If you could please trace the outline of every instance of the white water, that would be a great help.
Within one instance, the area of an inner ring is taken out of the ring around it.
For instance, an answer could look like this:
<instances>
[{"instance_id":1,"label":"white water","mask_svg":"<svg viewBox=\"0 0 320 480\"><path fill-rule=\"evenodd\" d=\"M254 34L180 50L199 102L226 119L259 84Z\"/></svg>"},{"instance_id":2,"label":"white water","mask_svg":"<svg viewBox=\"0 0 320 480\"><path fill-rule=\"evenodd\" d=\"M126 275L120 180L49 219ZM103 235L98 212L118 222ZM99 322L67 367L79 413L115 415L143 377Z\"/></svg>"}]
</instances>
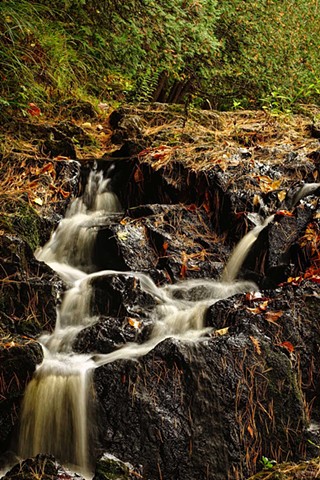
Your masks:
<instances>
[{"instance_id":1,"label":"white water","mask_svg":"<svg viewBox=\"0 0 320 480\"><path fill-rule=\"evenodd\" d=\"M57 323L53 333L44 335L40 338L44 351L44 359L27 388L23 402L18 450L19 455L25 458L40 453L51 453L61 461L86 474L90 469L89 441L90 435L91 407L90 402L93 396L92 371L99 366L121 359L134 359L146 354L164 339L172 336L188 341L199 340L205 334L204 319L207 308L220 299L256 288L251 282L235 282L236 275L254 240L270 219L244 237L229 260L222 282L211 280L188 280L175 285L169 285L161 288L157 287L149 276L138 272L118 272L110 271L92 272L92 250L98 229L107 215L121 211L117 197L109 190L109 179L104 179L101 172L92 171L84 195L73 202L67 215L49 241L37 254L37 258L49 264L70 286L57 313ZM154 327L149 340L143 344L130 343L109 354L78 355L72 352L72 343L81 329L96 322L97 318L91 316L91 279L100 276L119 274L139 278L141 288L156 298L157 305L150 314L155 321Z\"/></svg>"},{"instance_id":2,"label":"white water","mask_svg":"<svg viewBox=\"0 0 320 480\"><path fill-rule=\"evenodd\" d=\"M262 224L255 227L242 238L235 248L231 256L226 265L222 276L222 280L226 282L232 282L236 279L240 269L252 246L258 237L261 231L265 229L273 220L275 215L269 215Z\"/></svg>"}]
</instances>

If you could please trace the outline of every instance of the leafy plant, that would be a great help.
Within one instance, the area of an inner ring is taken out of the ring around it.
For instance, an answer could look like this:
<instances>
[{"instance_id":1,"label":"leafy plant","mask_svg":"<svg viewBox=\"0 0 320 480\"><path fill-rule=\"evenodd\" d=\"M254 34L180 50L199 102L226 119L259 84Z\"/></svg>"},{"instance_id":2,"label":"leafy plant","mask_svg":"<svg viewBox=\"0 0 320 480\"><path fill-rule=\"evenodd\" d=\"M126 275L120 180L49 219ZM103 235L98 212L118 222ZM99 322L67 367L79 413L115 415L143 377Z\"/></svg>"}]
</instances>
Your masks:
<instances>
[{"instance_id":1,"label":"leafy plant","mask_svg":"<svg viewBox=\"0 0 320 480\"><path fill-rule=\"evenodd\" d=\"M263 469L271 469L278 463L274 460L271 460L268 458L264 456L262 456L260 461L261 465L262 463Z\"/></svg>"}]
</instances>

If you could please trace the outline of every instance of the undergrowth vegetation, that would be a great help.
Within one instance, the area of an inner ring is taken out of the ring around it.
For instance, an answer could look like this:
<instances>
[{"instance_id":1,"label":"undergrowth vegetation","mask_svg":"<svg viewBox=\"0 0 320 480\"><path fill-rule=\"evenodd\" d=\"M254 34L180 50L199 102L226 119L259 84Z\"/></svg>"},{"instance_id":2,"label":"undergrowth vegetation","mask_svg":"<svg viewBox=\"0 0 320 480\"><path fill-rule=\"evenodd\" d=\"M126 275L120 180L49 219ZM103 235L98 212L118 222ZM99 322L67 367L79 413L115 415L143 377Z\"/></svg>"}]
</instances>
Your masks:
<instances>
[{"instance_id":1,"label":"undergrowth vegetation","mask_svg":"<svg viewBox=\"0 0 320 480\"><path fill-rule=\"evenodd\" d=\"M317 0L303 0L299 2L267 0L244 2L240 0L157 0L111 0L1 0L0 5L0 104L2 117L12 109L26 115L29 103L36 103L42 111L49 113L57 103L83 100L109 102L133 101L190 102L194 105L221 109L259 107L275 111L291 110L297 102L318 102L320 91L319 39L320 35L319 9Z\"/></svg>"}]
</instances>

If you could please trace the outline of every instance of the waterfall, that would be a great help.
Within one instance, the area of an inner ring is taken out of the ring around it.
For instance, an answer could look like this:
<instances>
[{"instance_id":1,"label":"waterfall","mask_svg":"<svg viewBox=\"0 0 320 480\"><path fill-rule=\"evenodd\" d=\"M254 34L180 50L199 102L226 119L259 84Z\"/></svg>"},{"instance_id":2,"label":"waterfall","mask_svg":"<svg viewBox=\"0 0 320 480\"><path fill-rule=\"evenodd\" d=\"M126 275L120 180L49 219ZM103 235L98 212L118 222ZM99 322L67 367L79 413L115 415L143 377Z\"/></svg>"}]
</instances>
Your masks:
<instances>
[{"instance_id":1,"label":"waterfall","mask_svg":"<svg viewBox=\"0 0 320 480\"><path fill-rule=\"evenodd\" d=\"M83 196L73 201L66 215L47 244L36 252L37 258L49 264L69 285L57 314L57 320L54 332L40 337L44 352L44 359L26 389L22 407L18 446L18 454L24 458L41 453L49 453L82 473L90 472L91 462L89 451L90 425L94 423L92 416L94 391L92 381L93 370L102 365L121 359L134 359L146 354L164 339L172 336L188 341L200 339L206 331L204 324L205 313L208 307L219 300L241 292L256 289L255 285L248 281L234 282L237 272L258 234L268 223L271 217L262 225L256 228L241 241L228 262L222 281L208 280L186 280L173 285L158 287L147 274L136 272L96 271L92 261L92 252L98 230L108 216L122 210L117 198L110 188L110 178L104 177L102 172L92 170ZM92 280L100 276L119 274L139 279L141 288L156 299L156 305L151 313L155 323L149 339L144 344L129 343L109 354L77 354L72 351L72 344L79 331L98 320L91 314Z\"/></svg>"},{"instance_id":2,"label":"waterfall","mask_svg":"<svg viewBox=\"0 0 320 480\"><path fill-rule=\"evenodd\" d=\"M22 405L22 409L18 445L18 455L25 458L41 453L50 453L87 475L91 467L89 455L90 420L93 408L91 404L93 394L92 373L96 365L89 355L80 355L72 352L72 344L79 331L97 320L90 315L91 287L86 271L92 271L92 251L98 230L96 226L109 214L121 211L118 199L110 190L110 178L104 178L102 172L92 171L83 196L72 203L66 215L46 245L36 253L36 257L51 266L70 285L57 312L57 321L53 334L43 334L39 340L43 346L44 354L44 361L37 369L33 378L27 387Z\"/></svg>"},{"instance_id":3,"label":"waterfall","mask_svg":"<svg viewBox=\"0 0 320 480\"><path fill-rule=\"evenodd\" d=\"M260 233L263 230L273 221L275 215L269 215L262 224L255 227L244 236L239 242L236 246L232 254L225 267L224 271L222 275L222 280L226 282L232 282L236 279L240 269L252 246L254 244Z\"/></svg>"}]
</instances>

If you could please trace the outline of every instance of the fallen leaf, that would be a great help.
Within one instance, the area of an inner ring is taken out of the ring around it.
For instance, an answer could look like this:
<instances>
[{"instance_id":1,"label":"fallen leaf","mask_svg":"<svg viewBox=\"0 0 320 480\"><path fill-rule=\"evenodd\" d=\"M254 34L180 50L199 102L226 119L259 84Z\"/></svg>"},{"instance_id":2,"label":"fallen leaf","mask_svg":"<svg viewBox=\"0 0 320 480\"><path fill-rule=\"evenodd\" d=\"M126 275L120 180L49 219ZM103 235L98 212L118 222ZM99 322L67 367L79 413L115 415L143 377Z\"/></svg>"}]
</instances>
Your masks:
<instances>
[{"instance_id":1,"label":"fallen leaf","mask_svg":"<svg viewBox=\"0 0 320 480\"><path fill-rule=\"evenodd\" d=\"M229 330L229 327L224 327L226 328L219 329L214 331L214 333L218 336L222 336L227 334Z\"/></svg>"},{"instance_id":2,"label":"fallen leaf","mask_svg":"<svg viewBox=\"0 0 320 480\"><path fill-rule=\"evenodd\" d=\"M258 307L253 308L247 307L246 306L246 310L254 314L260 314L261 312L260 308Z\"/></svg>"},{"instance_id":3,"label":"fallen leaf","mask_svg":"<svg viewBox=\"0 0 320 480\"><path fill-rule=\"evenodd\" d=\"M265 311L267 308L269 301L270 300L267 300L263 302L264 303L259 304L259 308L261 311Z\"/></svg>"},{"instance_id":4,"label":"fallen leaf","mask_svg":"<svg viewBox=\"0 0 320 480\"><path fill-rule=\"evenodd\" d=\"M165 240L162 247L163 249L163 254L166 254L166 252L169 246L169 243L166 241Z\"/></svg>"},{"instance_id":5,"label":"fallen leaf","mask_svg":"<svg viewBox=\"0 0 320 480\"><path fill-rule=\"evenodd\" d=\"M280 201L282 202L286 197L286 192L287 191L283 190L279 192L278 193L277 195L279 200Z\"/></svg>"},{"instance_id":6,"label":"fallen leaf","mask_svg":"<svg viewBox=\"0 0 320 480\"><path fill-rule=\"evenodd\" d=\"M130 326L131 326L136 329L139 329L141 325L141 322L134 318L128 317L127 319Z\"/></svg>"},{"instance_id":7,"label":"fallen leaf","mask_svg":"<svg viewBox=\"0 0 320 480\"><path fill-rule=\"evenodd\" d=\"M273 323L277 321L283 314L283 311L273 311L275 312L268 311L265 315L266 320Z\"/></svg>"},{"instance_id":8,"label":"fallen leaf","mask_svg":"<svg viewBox=\"0 0 320 480\"><path fill-rule=\"evenodd\" d=\"M43 205L43 202L41 198L37 197L32 201L35 203L41 206Z\"/></svg>"},{"instance_id":9,"label":"fallen leaf","mask_svg":"<svg viewBox=\"0 0 320 480\"><path fill-rule=\"evenodd\" d=\"M249 425L248 425L247 429L251 437L255 436L254 435L254 431L253 428Z\"/></svg>"},{"instance_id":10,"label":"fallen leaf","mask_svg":"<svg viewBox=\"0 0 320 480\"><path fill-rule=\"evenodd\" d=\"M59 192L63 197L64 198L68 198L70 196L71 192L68 192L64 190L61 188L59 188L58 190L58 194Z\"/></svg>"},{"instance_id":11,"label":"fallen leaf","mask_svg":"<svg viewBox=\"0 0 320 480\"><path fill-rule=\"evenodd\" d=\"M279 344L279 346L281 346L285 348L291 353L295 352L294 351L294 347L291 342L287 341L285 341Z\"/></svg>"},{"instance_id":12,"label":"fallen leaf","mask_svg":"<svg viewBox=\"0 0 320 480\"><path fill-rule=\"evenodd\" d=\"M251 301L264 298L263 297L263 295L258 291L254 292L248 292L245 297L247 301Z\"/></svg>"},{"instance_id":13,"label":"fallen leaf","mask_svg":"<svg viewBox=\"0 0 320 480\"><path fill-rule=\"evenodd\" d=\"M186 265L184 264L182 264L180 271L180 276L181 278L185 278L186 277L187 269Z\"/></svg>"},{"instance_id":14,"label":"fallen leaf","mask_svg":"<svg viewBox=\"0 0 320 480\"><path fill-rule=\"evenodd\" d=\"M302 282L303 278L302 276L298 276L296 277L288 277L287 282L287 283L291 283L292 285L296 286L300 284Z\"/></svg>"},{"instance_id":15,"label":"fallen leaf","mask_svg":"<svg viewBox=\"0 0 320 480\"><path fill-rule=\"evenodd\" d=\"M315 283L320 284L320 276L318 275L314 275L310 277L309 280Z\"/></svg>"},{"instance_id":16,"label":"fallen leaf","mask_svg":"<svg viewBox=\"0 0 320 480\"><path fill-rule=\"evenodd\" d=\"M293 217L294 215L294 214L286 210L278 210L275 215L278 216L282 216Z\"/></svg>"},{"instance_id":17,"label":"fallen leaf","mask_svg":"<svg viewBox=\"0 0 320 480\"><path fill-rule=\"evenodd\" d=\"M253 336L251 336L249 337L251 341L253 344L255 352L259 355L261 355L261 345L259 340Z\"/></svg>"},{"instance_id":18,"label":"fallen leaf","mask_svg":"<svg viewBox=\"0 0 320 480\"><path fill-rule=\"evenodd\" d=\"M119 231L118 230L117 235L120 241L126 241L128 236L128 232L123 231Z\"/></svg>"},{"instance_id":19,"label":"fallen leaf","mask_svg":"<svg viewBox=\"0 0 320 480\"><path fill-rule=\"evenodd\" d=\"M141 168L136 168L134 175L134 181L137 183L143 182L144 178L141 170L139 169Z\"/></svg>"},{"instance_id":20,"label":"fallen leaf","mask_svg":"<svg viewBox=\"0 0 320 480\"><path fill-rule=\"evenodd\" d=\"M26 112L32 116L39 116L41 115L41 111L39 107L35 104L33 103L29 103L29 107Z\"/></svg>"}]
</instances>

